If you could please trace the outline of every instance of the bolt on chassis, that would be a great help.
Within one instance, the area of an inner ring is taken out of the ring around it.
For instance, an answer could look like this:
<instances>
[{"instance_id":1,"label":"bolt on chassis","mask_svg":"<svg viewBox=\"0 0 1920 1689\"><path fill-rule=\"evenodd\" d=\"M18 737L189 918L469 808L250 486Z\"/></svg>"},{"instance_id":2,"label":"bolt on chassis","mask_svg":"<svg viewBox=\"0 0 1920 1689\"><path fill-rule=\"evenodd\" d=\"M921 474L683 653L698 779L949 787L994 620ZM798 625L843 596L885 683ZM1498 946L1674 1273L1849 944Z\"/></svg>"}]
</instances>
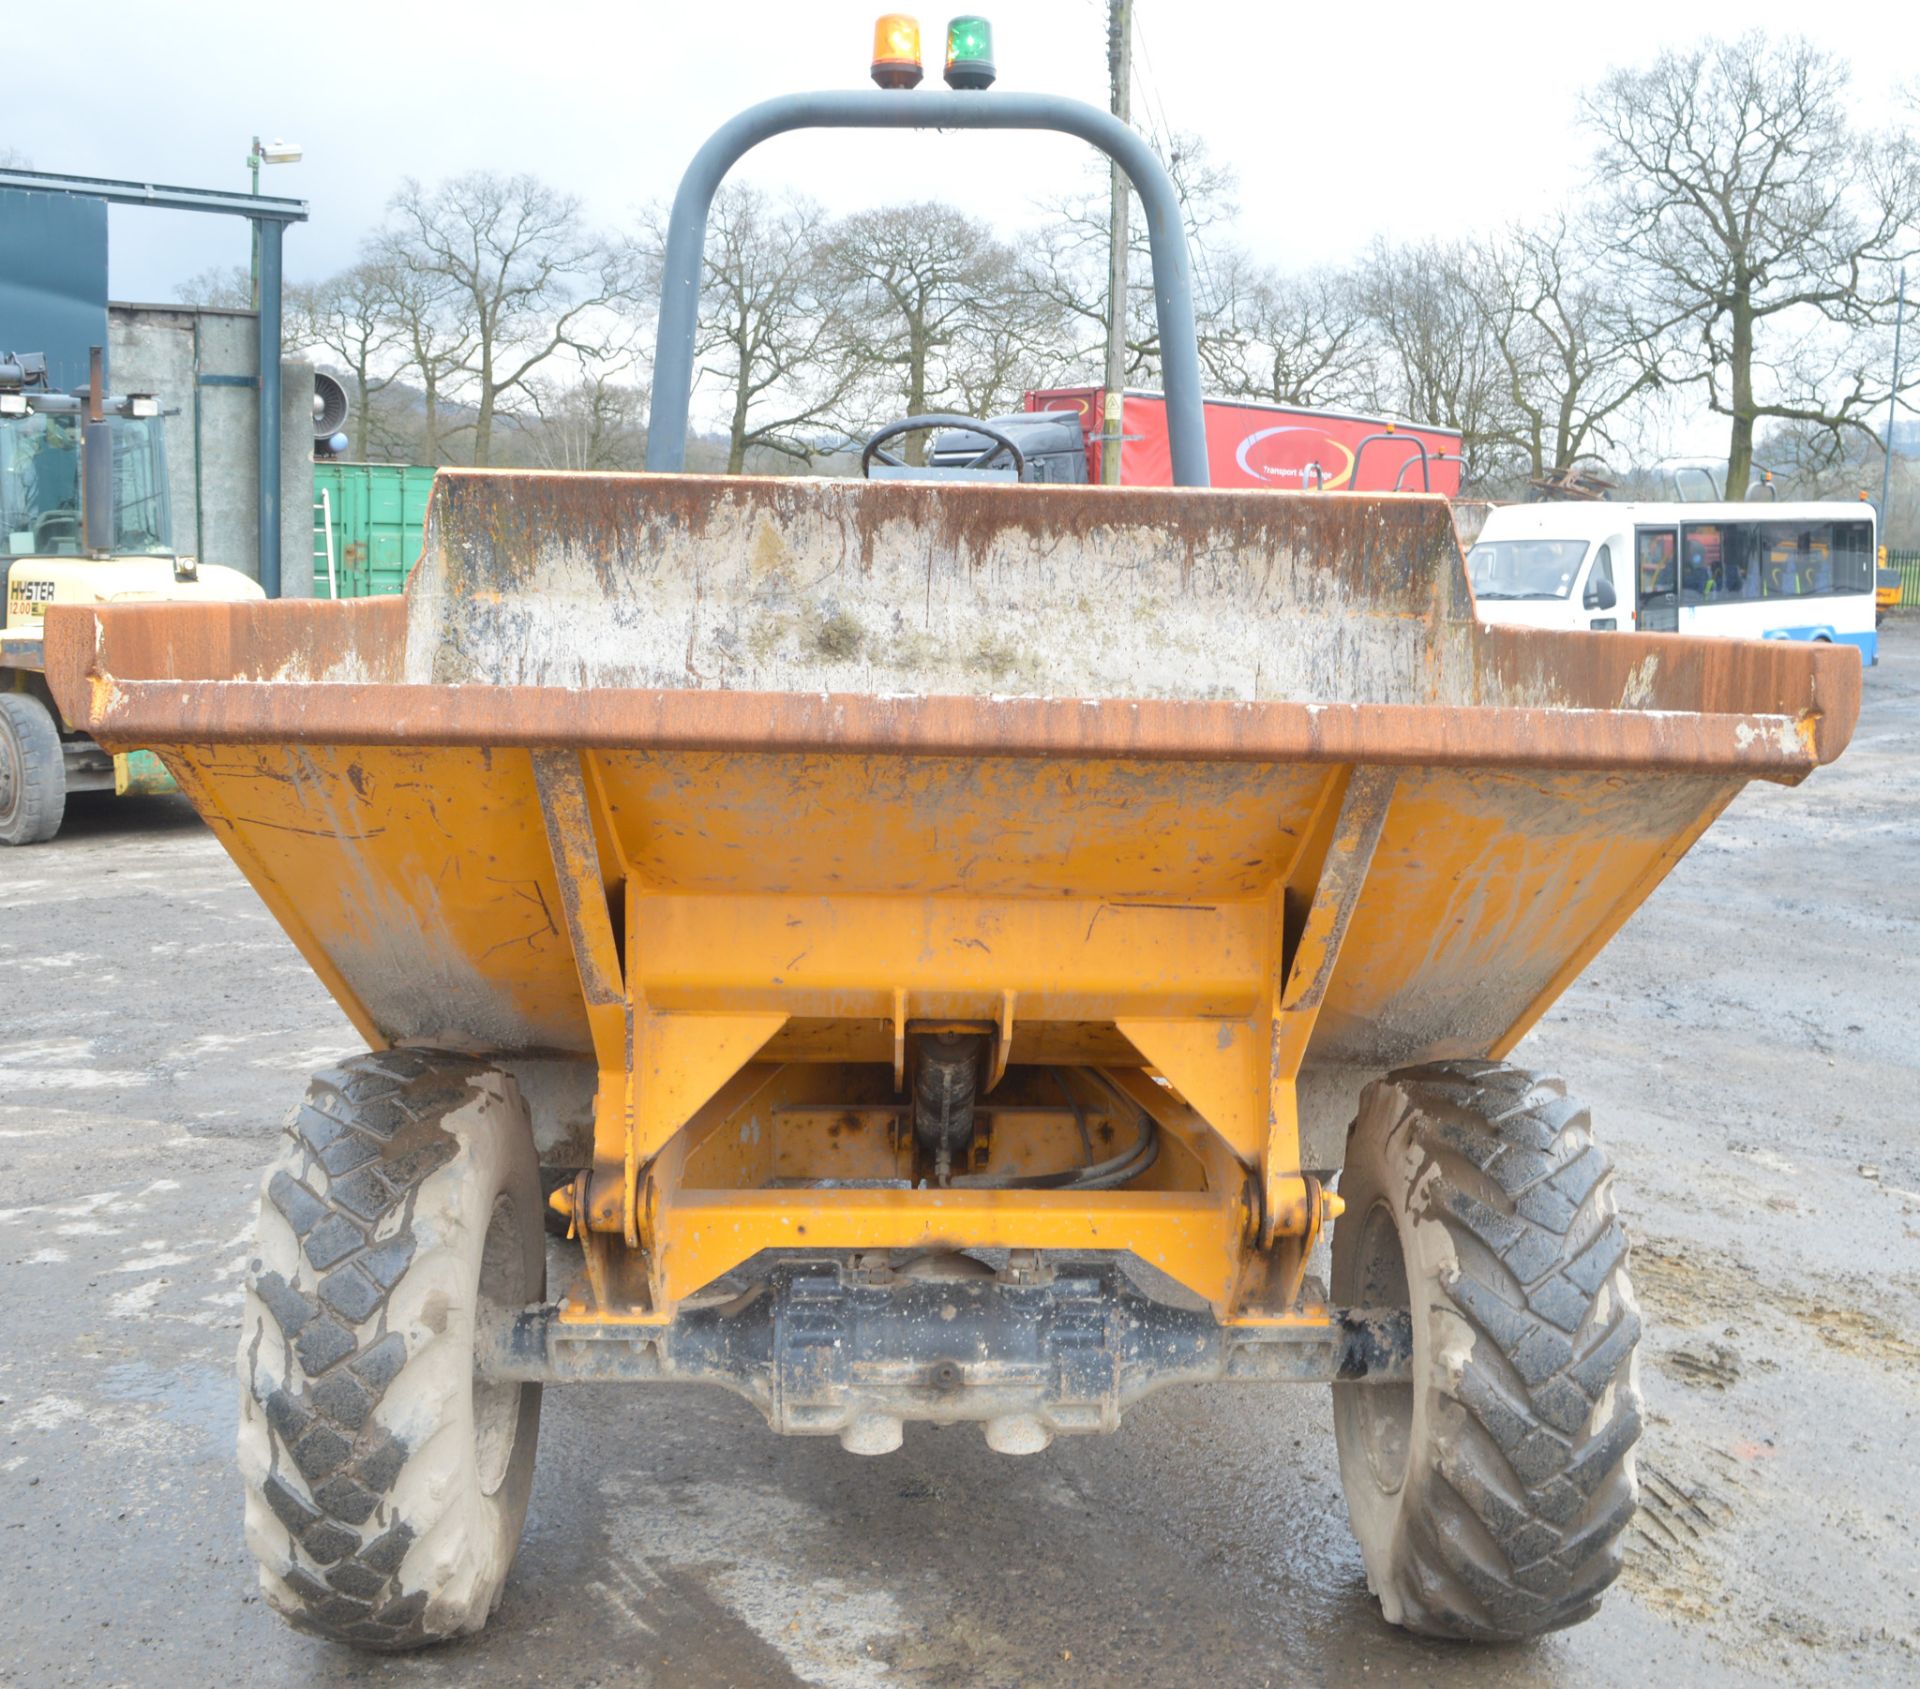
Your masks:
<instances>
[{"instance_id":1,"label":"bolt on chassis","mask_svg":"<svg viewBox=\"0 0 1920 1689\"><path fill-rule=\"evenodd\" d=\"M239 1357L247 1531L270 1603L300 1628L373 1649L478 1630L501 1597L528 1502L542 1387L572 1381L704 1381L746 1396L774 1428L883 1455L911 1422L979 1422L994 1449L1031 1455L1062 1433L1113 1432L1127 1406L1171 1382L1331 1383L1341 1475L1370 1583L1390 1620L1449 1637L1522 1638L1587 1617L1616 1572L1635 1493L1637 1314L1608 1161L1566 1085L1506 1060L1526 1032L1749 779L1795 782L1843 749L1859 707L1852 650L1477 626L1447 503L1431 496L1210 491L1179 205L1151 153L1103 112L1038 95L795 95L736 117L699 154L674 206L647 475L443 471L404 598L51 608L46 665L63 711L105 747L154 749L370 1047L314 1078L264 1184ZM1178 487L1032 486L995 470L840 481L681 475L705 210L726 167L761 138L804 125L1062 128L1107 149L1134 177L1148 212Z\"/></svg>"}]
</instances>

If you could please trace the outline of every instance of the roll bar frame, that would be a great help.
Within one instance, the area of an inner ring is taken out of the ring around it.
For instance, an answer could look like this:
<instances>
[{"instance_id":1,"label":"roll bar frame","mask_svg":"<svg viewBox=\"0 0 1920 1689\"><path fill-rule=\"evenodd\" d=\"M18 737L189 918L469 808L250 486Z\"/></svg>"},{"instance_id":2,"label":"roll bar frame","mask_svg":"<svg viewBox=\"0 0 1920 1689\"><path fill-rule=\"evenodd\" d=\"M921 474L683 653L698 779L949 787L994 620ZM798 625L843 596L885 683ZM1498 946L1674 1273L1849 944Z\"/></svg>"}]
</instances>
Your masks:
<instances>
[{"instance_id":1,"label":"roll bar frame","mask_svg":"<svg viewBox=\"0 0 1920 1689\"><path fill-rule=\"evenodd\" d=\"M714 195L733 166L752 148L774 136L806 128L1043 130L1075 135L1104 152L1129 176L1146 209L1174 485L1202 488L1210 484L1190 266L1179 197L1167 172L1139 134L1105 111L1061 96L1028 93L857 91L787 94L748 108L721 126L695 154L676 192L668 226L648 437L647 469L659 472L683 471L695 358L694 352L708 219Z\"/></svg>"}]
</instances>

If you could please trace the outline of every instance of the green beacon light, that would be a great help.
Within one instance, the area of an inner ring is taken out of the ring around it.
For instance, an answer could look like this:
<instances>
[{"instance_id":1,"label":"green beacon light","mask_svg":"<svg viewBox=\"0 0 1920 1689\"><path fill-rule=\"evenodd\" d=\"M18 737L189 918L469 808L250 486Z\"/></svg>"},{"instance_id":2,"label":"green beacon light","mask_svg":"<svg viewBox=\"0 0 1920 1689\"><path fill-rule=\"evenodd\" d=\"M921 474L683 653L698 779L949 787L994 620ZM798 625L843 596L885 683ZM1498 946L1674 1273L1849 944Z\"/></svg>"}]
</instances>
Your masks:
<instances>
[{"instance_id":1,"label":"green beacon light","mask_svg":"<svg viewBox=\"0 0 1920 1689\"><path fill-rule=\"evenodd\" d=\"M986 18L975 15L965 15L952 19L948 28L944 80L954 90L985 90L996 80L991 25Z\"/></svg>"}]
</instances>

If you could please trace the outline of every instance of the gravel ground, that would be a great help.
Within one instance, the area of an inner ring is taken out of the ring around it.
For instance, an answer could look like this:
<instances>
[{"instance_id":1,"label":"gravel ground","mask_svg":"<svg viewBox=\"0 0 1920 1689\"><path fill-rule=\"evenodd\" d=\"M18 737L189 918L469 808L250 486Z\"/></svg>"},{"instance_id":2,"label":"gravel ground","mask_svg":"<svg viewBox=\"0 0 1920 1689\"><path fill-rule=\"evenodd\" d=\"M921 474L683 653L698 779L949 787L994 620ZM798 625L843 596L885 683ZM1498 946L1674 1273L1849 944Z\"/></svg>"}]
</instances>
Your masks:
<instances>
[{"instance_id":1,"label":"gravel ground","mask_svg":"<svg viewBox=\"0 0 1920 1689\"><path fill-rule=\"evenodd\" d=\"M1147 1403L1115 1438L1066 1440L1026 1463L989 1454L976 1431L912 1428L899 1454L862 1461L825 1442L773 1438L746 1405L712 1394L584 1388L548 1393L533 1511L506 1602L485 1638L406 1659L371 1659L292 1635L260 1604L240 1535L231 1364L257 1171L308 1070L357 1047L351 1029L217 847L178 800L78 801L58 842L0 858L0 1682L36 1685L606 1683L680 1685L1422 1684L1913 1683L1920 1669L1920 788L1920 621L1889 629L1852 750L1799 788L1751 787L1521 1049L1520 1060L1566 1072L1616 1155L1646 1312L1644 1498L1624 1582L1595 1621L1529 1648L1474 1650L1418 1642L1379 1621L1347 1530L1324 1391L1189 1389Z\"/></svg>"}]
</instances>

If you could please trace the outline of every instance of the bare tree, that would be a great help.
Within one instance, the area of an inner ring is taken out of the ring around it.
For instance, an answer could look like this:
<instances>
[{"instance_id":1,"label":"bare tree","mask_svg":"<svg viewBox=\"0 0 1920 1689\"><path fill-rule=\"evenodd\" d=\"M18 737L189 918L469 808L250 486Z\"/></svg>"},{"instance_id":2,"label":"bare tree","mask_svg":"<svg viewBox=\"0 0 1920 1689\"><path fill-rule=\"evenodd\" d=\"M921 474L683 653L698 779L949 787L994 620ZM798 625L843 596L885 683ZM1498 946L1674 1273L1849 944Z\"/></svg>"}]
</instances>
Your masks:
<instances>
[{"instance_id":1,"label":"bare tree","mask_svg":"<svg viewBox=\"0 0 1920 1689\"><path fill-rule=\"evenodd\" d=\"M394 226L387 250L417 277L441 285L457 304L457 315L467 333L467 355L461 367L471 384L476 409L473 458L480 465L491 461L495 418L545 362L566 347L591 358L607 351L606 334L595 317L625 290L621 251L583 226L578 201L528 176L473 172L449 180L430 191L408 178L392 203Z\"/></svg>"},{"instance_id":2,"label":"bare tree","mask_svg":"<svg viewBox=\"0 0 1920 1689\"><path fill-rule=\"evenodd\" d=\"M703 283L695 344L697 376L723 395L728 429L727 473L741 473L750 451L766 450L808 465L821 449L860 374L859 361L847 352L851 325L823 254L824 217L817 206L797 198L778 203L750 186L729 186L717 194L708 222ZM643 240L655 276L665 241L664 218L657 212L648 218Z\"/></svg>"},{"instance_id":3,"label":"bare tree","mask_svg":"<svg viewBox=\"0 0 1920 1689\"><path fill-rule=\"evenodd\" d=\"M1253 265L1236 251L1219 256L1214 274L1227 280L1221 288L1221 309L1202 338L1202 357L1210 387L1223 395L1308 407L1364 403L1374 356L1362 296L1353 276L1325 268L1289 277Z\"/></svg>"},{"instance_id":4,"label":"bare tree","mask_svg":"<svg viewBox=\"0 0 1920 1689\"><path fill-rule=\"evenodd\" d=\"M1692 377L1730 426L1727 485L1733 497L1749 483L1756 425L1767 418L1836 432L1864 429L1888 395L1880 370L1859 354L1893 305L1892 268L1915 252L1914 222L1920 214L1920 161L1909 137L1864 137L1853 132L1842 107L1849 74L1843 64L1804 41L1752 34L1735 42L1709 41L1688 52L1664 52L1646 69L1616 71L1586 105L1587 122L1600 136L1599 167L1621 230L1621 253L1651 310L1686 328L1693 345Z\"/></svg>"},{"instance_id":5,"label":"bare tree","mask_svg":"<svg viewBox=\"0 0 1920 1689\"><path fill-rule=\"evenodd\" d=\"M174 290L174 298L182 303L205 308L240 310L253 309L251 273L245 265L218 265L201 270L177 285Z\"/></svg>"},{"instance_id":6,"label":"bare tree","mask_svg":"<svg viewBox=\"0 0 1920 1689\"><path fill-rule=\"evenodd\" d=\"M515 431L525 459L548 469L591 471L639 469L643 458L646 388L620 379L624 371L583 368L575 380L564 382L536 379L529 383L530 414L519 421Z\"/></svg>"},{"instance_id":7,"label":"bare tree","mask_svg":"<svg viewBox=\"0 0 1920 1689\"><path fill-rule=\"evenodd\" d=\"M1492 429L1524 457L1527 475L1534 477L1613 448L1639 400L1662 382L1660 337L1633 308L1603 264L1600 241L1589 226L1560 211L1536 227L1514 227L1468 256L1459 275L1477 306L1493 359L1493 376L1505 384L1505 402Z\"/></svg>"},{"instance_id":8,"label":"bare tree","mask_svg":"<svg viewBox=\"0 0 1920 1689\"><path fill-rule=\"evenodd\" d=\"M1097 359L1106 335L1111 194L1108 168L1102 163L1090 167L1085 187L1044 204L1044 220L1033 241L1022 243L1025 286L1053 307L1061 326L1060 361L1079 365ZM1237 214L1235 174L1230 167L1214 165L1199 137L1180 134L1151 141L1168 170L1181 204L1194 275L1195 312L1204 360L1232 356L1213 345L1223 337L1233 340L1233 313L1246 269L1225 238ZM1129 282L1125 332L1128 380L1147 385L1159 380L1159 334L1146 218L1136 196L1128 219Z\"/></svg>"},{"instance_id":9,"label":"bare tree","mask_svg":"<svg viewBox=\"0 0 1920 1689\"><path fill-rule=\"evenodd\" d=\"M928 203L890 207L851 215L833 228L824 251L825 274L843 295L849 326L845 353L856 363L868 390L868 406L875 414L916 415L965 403L958 372L1000 313L1021 289L1014 253L996 239L987 225L946 206ZM910 461L923 461L925 435L907 440Z\"/></svg>"},{"instance_id":10,"label":"bare tree","mask_svg":"<svg viewBox=\"0 0 1920 1689\"><path fill-rule=\"evenodd\" d=\"M392 323L400 373L411 376L421 394L422 430L417 457L428 465L440 464L448 437L465 431L470 423L448 428L443 421L444 405L472 357L476 336L472 320L462 313L466 297L457 282L446 274L416 265L404 237L391 229L376 235L370 246L370 258L385 287L383 306Z\"/></svg>"},{"instance_id":11,"label":"bare tree","mask_svg":"<svg viewBox=\"0 0 1920 1689\"><path fill-rule=\"evenodd\" d=\"M1475 483L1501 485L1516 476L1508 387L1468 275L1474 253L1465 243L1428 242L1397 247L1377 239L1361 263L1356 284L1376 350L1367 402L1373 409L1458 430Z\"/></svg>"},{"instance_id":12,"label":"bare tree","mask_svg":"<svg viewBox=\"0 0 1920 1689\"><path fill-rule=\"evenodd\" d=\"M1878 492L1885 453L1876 437L1854 429L1838 434L1823 426L1796 420L1770 425L1755 438L1756 462L1772 474L1778 496L1813 499L1840 499L1856 497L1864 488Z\"/></svg>"},{"instance_id":13,"label":"bare tree","mask_svg":"<svg viewBox=\"0 0 1920 1689\"><path fill-rule=\"evenodd\" d=\"M1053 384L1068 358L1072 331L1071 318L1053 301L1022 285L1017 271L1008 277L1012 289L956 339L946 360L955 411L981 419L1017 410L1026 392Z\"/></svg>"},{"instance_id":14,"label":"bare tree","mask_svg":"<svg viewBox=\"0 0 1920 1689\"><path fill-rule=\"evenodd\" d=\"M363 259L345 271L317 285L291 287L288 291L287 341L294 346L321 352L346 375L350 388L349 449L355 461L366 461L373 424L373 399L393 384L404 368L393 356L402 344L403 331L393 308L396 277L390 265L374 259Z\"/></svg>"}]
</instances>

